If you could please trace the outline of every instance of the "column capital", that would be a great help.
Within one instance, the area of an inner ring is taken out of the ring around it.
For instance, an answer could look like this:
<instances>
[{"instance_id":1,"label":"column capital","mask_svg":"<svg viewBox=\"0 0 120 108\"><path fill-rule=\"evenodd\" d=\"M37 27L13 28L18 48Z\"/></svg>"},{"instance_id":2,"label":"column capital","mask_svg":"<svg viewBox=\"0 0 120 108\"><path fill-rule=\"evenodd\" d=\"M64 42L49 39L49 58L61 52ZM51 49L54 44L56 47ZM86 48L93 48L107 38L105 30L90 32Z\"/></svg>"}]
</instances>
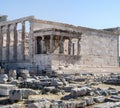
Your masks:
<instances>
[{"instance_id":1,"label":"column capital","mask_svg":"<svg viewBox=\"0 0 120 108\"><path fill-rule=\"evenodd\" d=\"M15 28L17 25L17 23L12 24Z\"/></svg>"},{"instance_id":2,"label":"column capital","mask_svg":"<svg viewBox=\"0 0 120 108\"><path fill-rule=\"evenodd\" d=\"M23 24L21 25L25 25L25 21L20 22Z\"/></svg>"}]
</instances>

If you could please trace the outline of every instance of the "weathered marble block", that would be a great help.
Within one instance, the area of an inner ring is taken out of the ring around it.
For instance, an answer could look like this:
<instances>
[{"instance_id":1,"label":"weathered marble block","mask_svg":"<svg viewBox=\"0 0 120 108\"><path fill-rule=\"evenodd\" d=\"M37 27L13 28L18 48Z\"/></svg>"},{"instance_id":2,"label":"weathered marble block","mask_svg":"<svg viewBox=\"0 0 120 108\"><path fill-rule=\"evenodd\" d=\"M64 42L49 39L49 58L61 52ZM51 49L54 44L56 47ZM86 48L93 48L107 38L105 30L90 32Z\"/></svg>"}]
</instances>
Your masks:
<instances>
[{"instance_id":1,"label":"weathered marble block","mask_svg":"<svg viewBox=\"0 0 120 108\"><path fill-rule=\"evenodd\" d=\"M12 90L16 89L16 86L15 85L5 84L0 84L0 95L3 96L8 96L9 95L9 91Z\"/></svg>"}]
</instances>

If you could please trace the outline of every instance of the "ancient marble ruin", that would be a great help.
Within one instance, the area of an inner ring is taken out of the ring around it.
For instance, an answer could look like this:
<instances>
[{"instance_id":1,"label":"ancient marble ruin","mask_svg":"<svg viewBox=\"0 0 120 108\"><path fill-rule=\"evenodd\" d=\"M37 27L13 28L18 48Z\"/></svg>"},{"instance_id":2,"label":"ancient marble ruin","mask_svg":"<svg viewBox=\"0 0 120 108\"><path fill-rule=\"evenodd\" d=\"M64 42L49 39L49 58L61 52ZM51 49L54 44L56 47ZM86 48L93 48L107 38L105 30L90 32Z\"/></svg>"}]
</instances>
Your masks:
<instances>
[{"instance_id":1,"label":"ancient marble ruin","mask_svg":"<svg viewBox=\"0 0 120 108\"><path fill-rule=\"evenodd\" d=\"M94 68L103 67L119 67L119 28L118 28L99 30L83 27L60 23L56 22L40 20L35 18L32 16L22 18L13 20L12 21L6 20L6 16L1 16L0 19L0 62L1 66L5 68L6 70L15 69L28 69L32 71L35 70L39 71L44 70L48 71L62 68L63 69L71 69L69 68L76 69L80 69L83 67L87 68L88 67Z\"/></svg>"},{"instance_id":2,"label":"ancient marble ruin","mask_svg":"<svg viewBox=\"0 0 120 108\"><path fill-rule=\"evenodd\" d=\"M32 16L22 18L11 21L7 20L7 16L0 16L0 108L120 108L120 80L119 57L119 39L120 29L119 27L100 30L66 24L55 22L40 20L37 19Z\"/></svg>"}]
</instances>

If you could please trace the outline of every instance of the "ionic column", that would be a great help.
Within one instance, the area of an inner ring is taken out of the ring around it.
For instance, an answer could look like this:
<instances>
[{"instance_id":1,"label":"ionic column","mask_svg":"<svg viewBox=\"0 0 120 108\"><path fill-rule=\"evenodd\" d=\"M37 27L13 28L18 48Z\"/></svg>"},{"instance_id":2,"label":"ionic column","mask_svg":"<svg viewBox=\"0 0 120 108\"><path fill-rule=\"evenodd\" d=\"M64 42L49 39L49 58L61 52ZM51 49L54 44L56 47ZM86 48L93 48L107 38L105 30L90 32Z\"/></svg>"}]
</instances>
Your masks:
<instances>
[{"instance_id":1,"label":"ionic column","mask_svg":"<svg viewBox=\"0 0 120 108\"><path fill-rule=\"evenodd\" d=\"M34 32L33 34L34 24L34 18L32 18L29 20L30 26L29 39L29 53L30 63L33 64L34 64L34 60L35 48L35 36L33 36Z\"/></svg>"},{"instance_id":2,"label":"ionic column","mask_svg":"<svg viewBox=\"0 0 120 108\"><path fill-rule=\"evenodd\" d=\"M77 53L78 57L80 53L80 45L79 41L80 43L80 38L78 38L77 45Z\"/></svg>"},{"instance_id":3,"label":"ionic column","mask_svg":"<svg viewBox=\"0 0 120 108\"><path fill-rule=\"evenodd\" d=\"M6 47L6 60L9 61L9 56L10 52L9 51L10 47L9 49L10 45L10 25L8 25L7 28L7 37L6 42L7 40L6 44L7 42Z\"/></svg>"},{"instance_id":4,"label":"ionic column","mask_svg":"<svg viewBox=\"0 0 120 108\"><path fill-rule=\"evenodd\" d=\"M18 41L17 37L18 39L17 28L17 23L15 23L14 26L14 31L13 29L14 33L14 39L13 52L13 57L16 62L17 60L17 45Z\"/></svg>"},{"instance_id":5,"label":"ionic column","mask_svg":"<svg viewBox=\"0 0 120 108\"><path fill-rule=\"evenodd\" d=\"M63 47L63 36L61 36L60 39L59 52L59 53L63 53L64 48Z\"/></svg>"},{"instance_id":6,"label":"ionic column","mask_svg":"<svg viewBox=\"0 0 120 108\"><path fill-rule=\"evenodd\" d=\"M72 43L71 38L69 38L68 47L68 52L69 56L71 53L71 49Z\"/></svg>"},{"instance_id":7,"label":"ionic column","mask_svg":"<svg viewBox=\"0 0 120 108\"><path fill-rule=\"evenodd\" d=\"M3 41L3 36L2 31L2 27L0 27L0 61L2 61L2 53Z\"/></svg>"},{"instance_id":8,"label":"ionic column","mask_svg":"<svg viewBox=\"0 0 120 108\"><path fill-rule=\"evenodd\" d=\"M50 53L53 53L54 46L53 43L54 45L53 39L53 35L51 35L50 38Z\"/></svg>"},{"instance_id":9,"label":"ionic column","mask_svg":"<svg viewBox=\"0 0 120 108\"><path fill-rule=\"evenodd\" d=\"M21 49L22 56L22 60L25 60L25 22L26 21L22 22L22 36Z\"/></svg>"}]
</instances>

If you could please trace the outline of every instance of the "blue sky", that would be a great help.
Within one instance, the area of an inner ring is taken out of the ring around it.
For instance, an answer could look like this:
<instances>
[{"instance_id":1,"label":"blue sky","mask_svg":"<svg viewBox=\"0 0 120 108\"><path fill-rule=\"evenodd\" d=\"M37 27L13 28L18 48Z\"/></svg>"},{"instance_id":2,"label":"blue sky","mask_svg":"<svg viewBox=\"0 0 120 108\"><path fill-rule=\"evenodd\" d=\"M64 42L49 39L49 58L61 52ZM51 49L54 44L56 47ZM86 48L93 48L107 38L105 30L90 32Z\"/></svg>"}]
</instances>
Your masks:
<instances>
[{"instance_id":1,"label":"blue sky","mask_svg":"<svg viewBox=\"0 0 120 108\"><path fill-rule=\"evenodd\" d=\"M0 14L3 15L3 14L8 15L8 19L10 19L10 20L23 17L33 15L37 18L41 19L46 20L61 22L75 25L79 26L83 26L93 28L99 29L106 28L116 27L120 26L120 0L1 0L0 3Z\"/></svg>"}]
</instances>

